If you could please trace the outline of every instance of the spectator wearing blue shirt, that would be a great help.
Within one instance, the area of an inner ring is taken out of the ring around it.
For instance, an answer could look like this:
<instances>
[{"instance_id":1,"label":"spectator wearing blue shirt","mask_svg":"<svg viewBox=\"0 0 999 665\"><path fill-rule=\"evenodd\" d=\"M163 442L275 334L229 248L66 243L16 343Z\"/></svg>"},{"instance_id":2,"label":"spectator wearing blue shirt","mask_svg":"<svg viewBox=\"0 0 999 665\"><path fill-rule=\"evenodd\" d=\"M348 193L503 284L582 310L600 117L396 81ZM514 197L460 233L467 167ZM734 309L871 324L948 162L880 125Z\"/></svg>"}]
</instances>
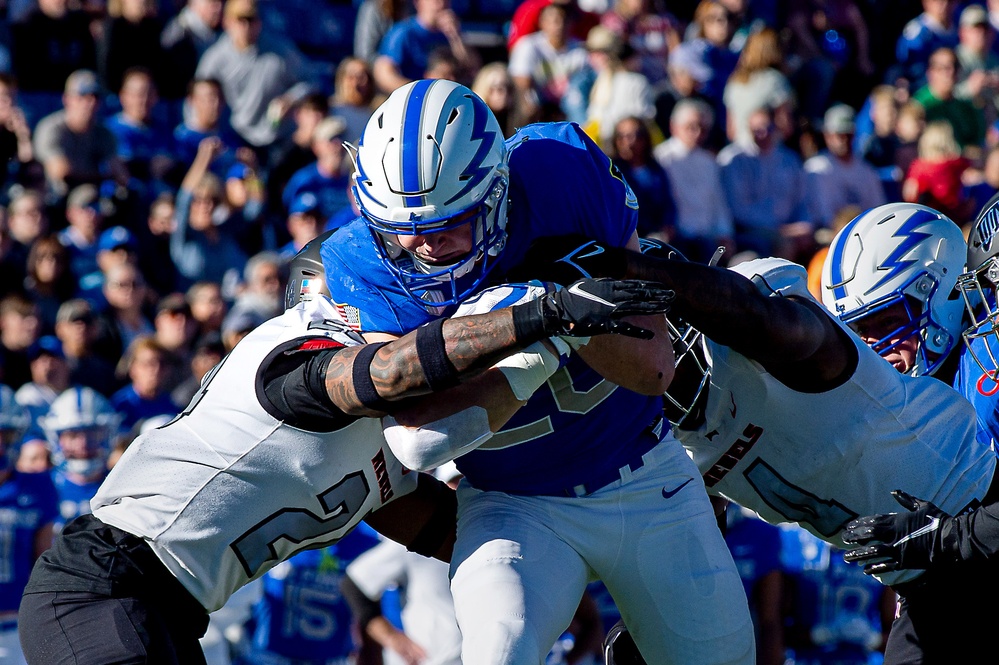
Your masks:
<instances>
[{"instance_id":1,"label":"spectator wearing blue shirt","mask_svg":"<svg viewBox=\"0 0 999 665\"><path fill-rule=\"evenodd\" d=\"M318 236L322 228L319 200L313 192L302 192L291 203L287 220L287 230L292 239L278 251L283 259L291 259L311 240Z\"/></svg>"},{"instance_id":2,"label":"spectator wearing blue shirt","mask_svg":"<svg viewBox=\"0 0 999 665\"><path fill-rule=\"evenodd\" d=\"M922 0L923 12L906 24L896 44L896 66L890 70L890 82L902 77L908 81L910 90L914 90L925 82L925 77L930 55L939 48L956 48L959 42L959 36L954 14L957 3L953 0Z\"/></svg>"},{"instance_id":3,"label":"spectator wearing blue shirt","mask_svg":"<svg viewBox=\"0 0 999 665\"><path fill-rule=\"evenodd\" d=\"M201 141L209 137L216 137L221 140L225 149L210 165L210 171L220 178L224 178L235 161L236 150L243 144L241 140L225 119L225 102L220 82L214 79L195 79L190 83L186 101L185 119L173 131L173 156L180 174L177 178L178 182L194 162Z\"/></svg>"},{"instance_id":4,"label":"spectator wearing blue shirt","mask_svg":"<svg viewBox=\"0 0 999 665\"><path fill-rule=\"evenodd\" d=\"M169 352L152 336L145 335L136 338L128 348L119 365L119 375L128 377L129 383L110 397L112 406L122 417L121 427L126 433L150 417L165 415L173 416L180 411L170 397L168 380L170 368L169 361Z\"/></svg>"},{"instance_id":5,"label":"spectator wearing blue shirt","mask_svg":"<svg viewBox=\"0 0 999 665\"><path fill-rule=\"evenodd\" d=\"M159 101L156 86L150 73L142 68L131 68L124 73L119 96L122 110L107 120L105 125L115 137L118 155L125 163L133 185L148 188L166 176L172 164L171 136L168 129L158 124L154 119L153 110Z\"/></svg>"},{"instance_id":6,"label":"spectator wearing blue shirt","mask_svg":"<svg viewBox=\"0 0 999 665\"><path fill-rule=\"evenodd\" d=\"M645 121L635 116L628 116L617 122L613 131L613 151L614 163L620 170L626 182L632 187L639 204L637 233L641 237L652 237L668 241L675 233L676 207L672 197L669 177L666 171L653 157L651 136Z\"/></svg>"},{"instance_id":7,"label":"spectator wearing blue shirt","mask_svg":"<svg viewBox=\"0 0 999 665\"><path fill-rule=\"evenodd\" d=\"M58 234L59 241L68 249L70 257L70 270L78 283L87 276L98 271L97 256L99 235L103 224L103 214L98 190L93 184L82 184L71 190L67 199L66 218L69 225Z\"/></svg>"},{"instance_id":8,"label":"spectator wearing blue shirt","mask_svg":"<svg viewBox=\"0 0 999 665\"><path fill-rule=\"evenodd\" d=\"M381 92L388 94L410 81L423 77L427 67L429 54L439 47L449 47L456 58L467 69L471 69L475 59L462 40L459 20L451 9L449 0L414 0L415 15L399 21L393 25L383 39L373 66L375 83Z\"/></svg>"},{"instance_id":9,"label":"spectator wearing blue shirt","mask_svg":"<svg viewBox=\"0 0 999 665\"><path fill-rule=\"evenodd\" d=\"M330 116L321 121L313 133L312 148L317 158L316 162L297 171L288 182L283 193L283 201L286 209L290 209L292 202L298 197L306 192L313 193L318 199L321 218L328 219L350 206L348 191L350 184L350 164L343 146L343 138L346 127L345 121L337 116Z\"/></svg>"}]
</instances>

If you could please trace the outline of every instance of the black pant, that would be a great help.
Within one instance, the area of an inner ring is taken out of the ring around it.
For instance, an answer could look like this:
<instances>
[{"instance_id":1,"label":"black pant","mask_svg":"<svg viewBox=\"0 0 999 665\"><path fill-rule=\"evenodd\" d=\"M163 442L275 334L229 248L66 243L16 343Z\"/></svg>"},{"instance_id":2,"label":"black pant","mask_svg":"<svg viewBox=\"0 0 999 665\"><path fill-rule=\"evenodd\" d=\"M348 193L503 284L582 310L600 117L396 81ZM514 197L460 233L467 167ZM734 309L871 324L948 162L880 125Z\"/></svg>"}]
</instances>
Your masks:
<instances>
[{"instance_id":1,"label":"black pant","mask_svg":"<svg viewBox=\"0 0 999 665\"><path fill-rule=\"evenodd\" d=\"M35 565L19 609L18 628L24 653L30 665L104 665L108 663L144 663L152 665L202 665L206 662L198 640L207 630L208 614L166 569L141 539L103 523L89 514L71 522Z\"/></svg>"},{"instance_id":2,"label":"black pant","mask_svg":"<svg viewBox=\"0 0 999 665\"><path fill-rule=\"evenodd\" d=\"M999 598L999 578L994 570L983 566L968 566L958 571L929 571L913 582L896 587L900 597L899 613L891 628L885 654L885 665L951 665L995 662L996 603Z\"/></svg>"}]
</instances>

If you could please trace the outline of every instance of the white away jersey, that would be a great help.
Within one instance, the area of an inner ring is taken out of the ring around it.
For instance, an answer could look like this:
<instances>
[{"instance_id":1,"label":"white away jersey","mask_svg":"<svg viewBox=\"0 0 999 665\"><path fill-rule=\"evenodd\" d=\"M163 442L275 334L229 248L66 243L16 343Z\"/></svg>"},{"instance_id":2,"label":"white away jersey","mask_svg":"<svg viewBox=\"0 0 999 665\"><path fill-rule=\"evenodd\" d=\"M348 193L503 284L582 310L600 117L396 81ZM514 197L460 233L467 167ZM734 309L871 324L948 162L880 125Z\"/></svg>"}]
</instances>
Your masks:
<instances>
[{"instance_id":1,"label":"white away jersey","mask_svg":"<svg viewBox=\"0 0 999 665\"><path fill-rule=\"evenodd\" d=\"M846 524L855 517L902 510L889 492L897 488L931 502L953 515L983 499L995 472L996 456L992 448L977 441L974 408L949 386L932 377L913 378L899 373L851 331L860 358L854 376L838 387L817 395L790 390L749 358L703 338L711 373L704 425L695 431L676 429L676 434L702 472L707 490L754 511L769 523L796 522L818 537L838 547L846 547L839 535ZM782 275L777 279L755 280L763 291L795 274L786 262L770 259L738 265L733 269L750 278L773 267ZM890 585L917 576L919 572L906 571L879 577ZM807 297L805 270L800 269L801 286L778 289Z\"/></svg>"},{"instance_id":2,"label":"white away jersey","mask_svg":"<svg viewBox=\"0 0 999 665\"><path fill-rule=\"evenodd\" d=\"M284 350L302 346L350 346L362 341L341 322L333 305L322 297L303 303L252 331L203 381L202 388L183 413L167 425L139 436L127 449L91 503L96 516L104 522L144 538L163 563L210 613L222 606L233 592L299 550L327 545L340 539L371 511L416 487L416 474L408 474L385 445L380 419L358 418L334 432L309 432L285 424L265 409L261 376L268 362Z\"/></svg>"}]
</instances>

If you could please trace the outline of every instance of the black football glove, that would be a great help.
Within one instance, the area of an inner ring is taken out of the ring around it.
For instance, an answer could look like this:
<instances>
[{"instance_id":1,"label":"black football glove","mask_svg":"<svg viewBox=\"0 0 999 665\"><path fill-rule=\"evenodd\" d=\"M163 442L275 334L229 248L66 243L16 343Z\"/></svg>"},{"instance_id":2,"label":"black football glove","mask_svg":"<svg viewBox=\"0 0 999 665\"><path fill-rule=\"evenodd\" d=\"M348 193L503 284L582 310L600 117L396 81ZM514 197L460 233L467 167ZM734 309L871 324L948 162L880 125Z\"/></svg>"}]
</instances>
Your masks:
<instances>
[{"instance_id":1,"label":"black football glove","mask_svg":"<svg viewBox=\"0 0 999 665\"><path fill-rule=\"evenodd\" d=\"M602 278L577 280L568 286L513 308L518 337L522 339L556 336L583 337L601 334L618 334L644 339L652 339L653 332L620 320L624 316L666 313L675 296L674 292L657 283L637 280L615 280Z\"/></svg>"},{"instance_id":2,"label":"black football glove","mask_svg":"<svg viewBox=\"0 0 999 665\"><path fill-rule=\"evenodd\" d=\"M914 497L901 490L894 490L892 495L908 512L883 514L863 517L850 521L842 535L844 542L861 545L844 553L844 561L864 564L864 574L877 574L904 569L924 569L930 566L932 555L943 521L950 516L931 503Z\"/></svg>"},{"instance_id":3,"label":"black football glove","mask_svg":"<svg viewBox=\"0 0 999 665\"><path fill-rule=\"evenodd\" d=\"M573 235L545 237L535 240L529 248L522 262L505 276L510 282L536 280L554 282L561 285L568 285L582 278L608 277L619 278L624 276L626 265L625 250L607 245L578 234Z\"/></svg>"}]
</instances>

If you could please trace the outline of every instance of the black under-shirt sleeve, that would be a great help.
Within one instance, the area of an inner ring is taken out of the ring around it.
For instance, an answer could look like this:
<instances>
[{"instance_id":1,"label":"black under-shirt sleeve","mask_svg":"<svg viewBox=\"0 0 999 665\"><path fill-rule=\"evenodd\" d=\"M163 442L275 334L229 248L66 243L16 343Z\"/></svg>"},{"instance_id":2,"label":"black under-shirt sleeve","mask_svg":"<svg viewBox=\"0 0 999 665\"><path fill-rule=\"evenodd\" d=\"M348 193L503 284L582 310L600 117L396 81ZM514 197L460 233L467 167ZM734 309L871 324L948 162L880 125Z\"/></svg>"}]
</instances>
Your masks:
<instances>
[{"instance_id":1,"label":"black under-shirt sleeve","mask_svg":"<svg viewBox=\"0 0 999 665\"><path fill-rule=\"evenodd\" d=\"M270 413L293 427L309 431L324 432L338 430L353 422L358 418L343 413L330 399L325 386L325 370L333 356L342 349L335 348L312 351L299 350L277 355L263 372L263 391L269 404L264 404Z\"/></svg>"}]
</instances>

